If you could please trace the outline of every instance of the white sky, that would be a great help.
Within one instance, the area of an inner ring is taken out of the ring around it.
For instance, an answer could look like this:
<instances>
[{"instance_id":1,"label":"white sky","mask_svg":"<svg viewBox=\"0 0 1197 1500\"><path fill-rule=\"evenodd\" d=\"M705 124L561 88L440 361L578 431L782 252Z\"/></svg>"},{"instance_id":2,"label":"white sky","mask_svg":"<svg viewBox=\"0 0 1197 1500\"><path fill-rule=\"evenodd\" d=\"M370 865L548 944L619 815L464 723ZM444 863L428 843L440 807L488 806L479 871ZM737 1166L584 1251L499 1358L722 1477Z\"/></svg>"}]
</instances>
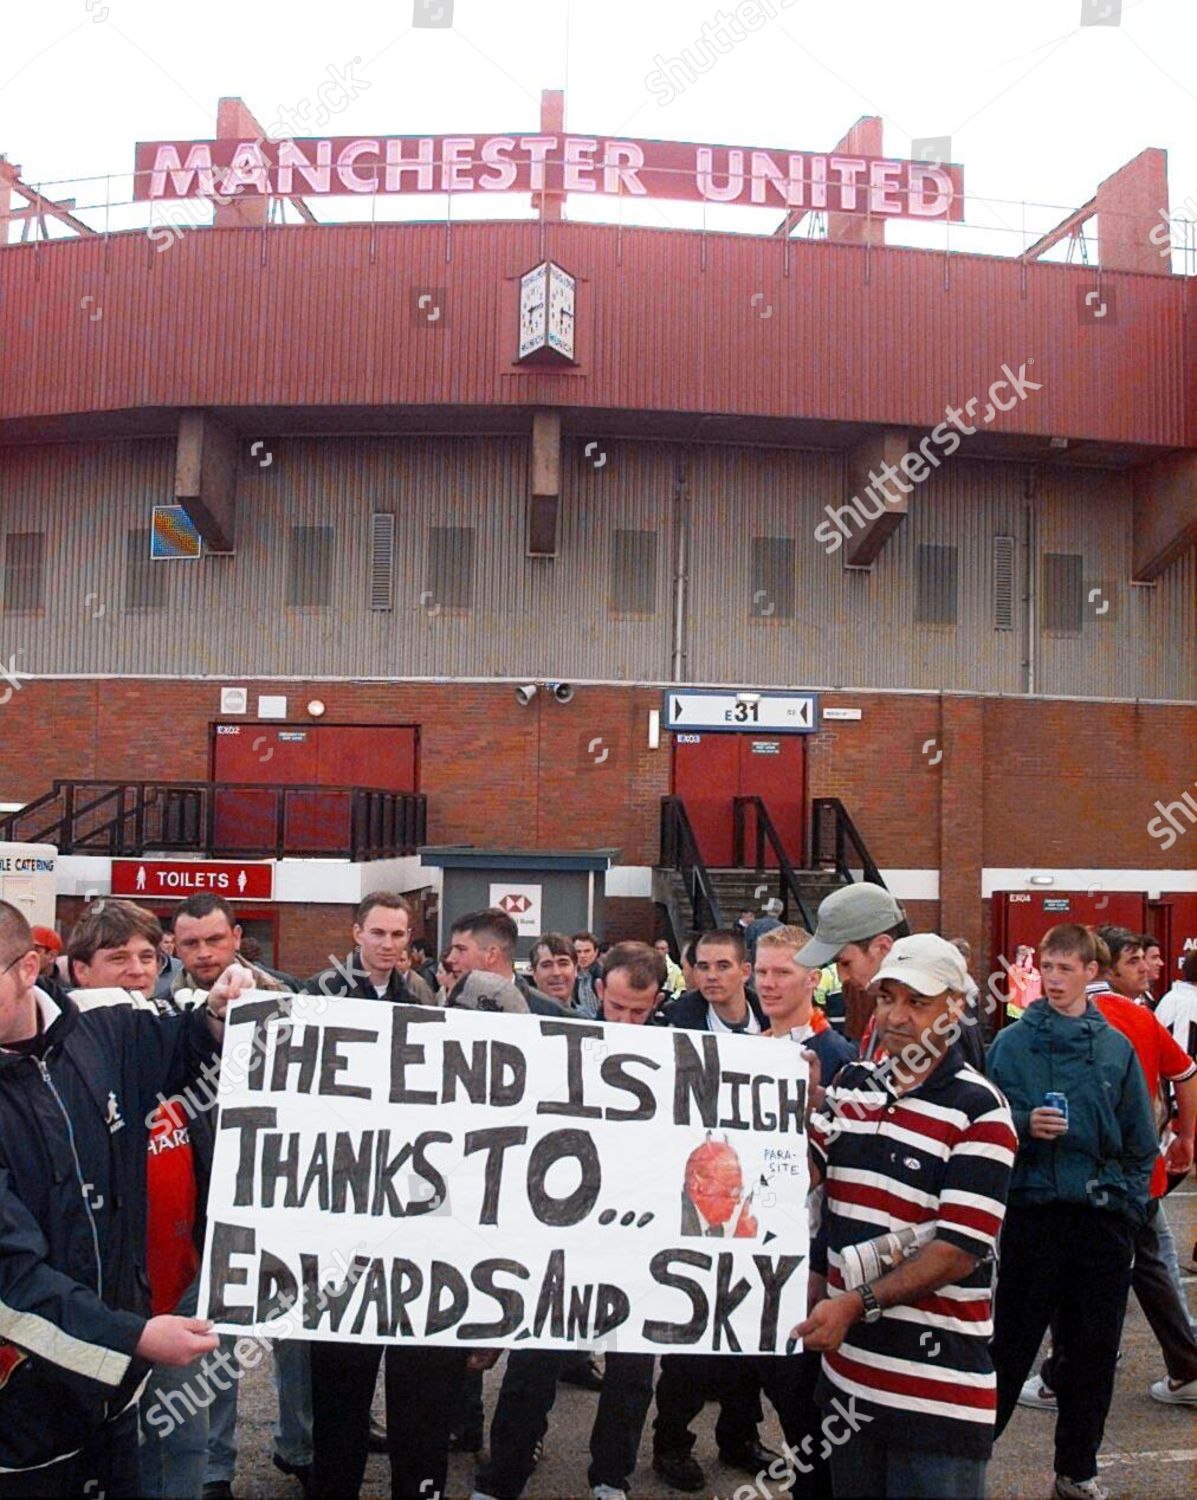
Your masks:
<instances>
[{"instance_id":1,"label":"white sky","mask_svg":"<svg viewBox=\"0 0 1197 1500\"><path fill-rule=\"evenodd\" d=\"M241 95L268 129L281 109L312 98L330 69L358 57L353 72L371 86L317 133L350 135L535 131L541 88L565 86L567 127L575 131L815 151L828 149L860 114L882 114L888 154L908 155L911 136L951 136L953 160L964 164L969 231L951 229L951 247L1011 254L1017 240L980 229L1003 222L1018 231L1025 221L1032 236L1090 197L1100 180L1149 145L1169 150L1173 217L1197 218L1197 4L1192 0L1122 0L1120 25L1079 25L1087 0L763 0L778 12L664 107L645 85L656 59L691 49L722 0L455 0L452 28L412 28L414 0L341 0L318 6L245 0L41 0L5 9L0 71L0 150L33 181L70 183L51 192L104 203L104 184L78 180L113 173L112 198L126 199L136 140L210 138L220 95ZM684 226L703 224L702 207L571 198L566 216ZM707 227L760 232L780 221L778 210L708 207ZM445 199L391 199L373 206L379 217L435 217L445 212ZM472 202L456 198L453 217L524 214L527 200ZM372 204L338 197L314 204L320 218L369 217ZM890 242L943 244L943 227L889 225Z\"/></svg>"}]
</instances>

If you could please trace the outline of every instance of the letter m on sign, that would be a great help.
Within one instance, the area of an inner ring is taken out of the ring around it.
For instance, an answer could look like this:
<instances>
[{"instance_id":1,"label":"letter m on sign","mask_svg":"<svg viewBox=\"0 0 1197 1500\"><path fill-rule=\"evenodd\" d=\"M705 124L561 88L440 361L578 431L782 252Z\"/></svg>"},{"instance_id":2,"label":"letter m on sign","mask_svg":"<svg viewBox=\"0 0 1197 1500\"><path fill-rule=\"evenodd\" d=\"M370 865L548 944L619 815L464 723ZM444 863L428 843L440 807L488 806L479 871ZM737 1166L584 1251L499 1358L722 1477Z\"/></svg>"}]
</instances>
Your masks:
<instances>
[{"instance_id":1,"label":"letter m on sign","mask_svg":"<svg viewBox=\"0 0 1197 1500\"><path fill-rule=\"evenodd\" d=\"M190 143L185 162L181 159L178 145L167 143L138 148L134 199L158 199L214 196L216 191L210 144L205 142ZM143 153L153 153L150 163L143 160Z\"/></svg>"}]
</instances>

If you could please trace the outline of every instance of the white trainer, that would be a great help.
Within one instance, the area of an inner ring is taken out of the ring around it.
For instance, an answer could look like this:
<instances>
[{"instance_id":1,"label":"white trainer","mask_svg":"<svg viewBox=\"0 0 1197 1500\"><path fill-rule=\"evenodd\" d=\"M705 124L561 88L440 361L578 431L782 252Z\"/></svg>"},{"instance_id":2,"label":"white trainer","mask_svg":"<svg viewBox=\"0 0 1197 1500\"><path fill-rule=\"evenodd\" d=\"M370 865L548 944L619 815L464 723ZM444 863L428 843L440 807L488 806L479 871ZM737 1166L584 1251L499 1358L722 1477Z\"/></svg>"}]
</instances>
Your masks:
<instances>
[{"instance_id":1,"label":"white trainer","mask_svg":"<svg viewBox=\"0 0 1197 1500\"><path fill-rule=\"evenodd\" d=\"M622 1489L604 1484L600 1484L592 1487L591 1493L594 1500L628 1500L627 1493Z\"/></svg>"},{"instance_id":2,"label":"white trainer","mask_svg":"<svg viewBox=\"0 0 1197 1500\"><path fill-rule=\"evenodd\" d=\"M1110 1491L1102 1485L1096 1476L1079 1481L1057 1474L1055 1478L1055 1500L1110 1500Z\"/></svg>"},{"instance_id":3,"label":"white trainer","mask_svg":"<svg viewBox=\"0 0 1197 1500\"><path fill-rule=\"evenodd\" d=\"M1043 1384L1038 1373L1034 1373L1023 1383L1017 1402L1021 1406L1042 1410L1057 1411L1057 1402L1055 1393Z\"/></svg>"},{"instance_id":4,"label":"white trainer","mask_svg":"<svg viewBox=\"0 0 1197 1500\"><path fill-rule=\"evenodd\" d=\"M1149 1392L1153 1399L1165 1404L1197 1405L1197 1379L1179 1383L1173 1382L1169 1377L1155 1382L1150 1387Z\"/></svg>"}]
</instances>

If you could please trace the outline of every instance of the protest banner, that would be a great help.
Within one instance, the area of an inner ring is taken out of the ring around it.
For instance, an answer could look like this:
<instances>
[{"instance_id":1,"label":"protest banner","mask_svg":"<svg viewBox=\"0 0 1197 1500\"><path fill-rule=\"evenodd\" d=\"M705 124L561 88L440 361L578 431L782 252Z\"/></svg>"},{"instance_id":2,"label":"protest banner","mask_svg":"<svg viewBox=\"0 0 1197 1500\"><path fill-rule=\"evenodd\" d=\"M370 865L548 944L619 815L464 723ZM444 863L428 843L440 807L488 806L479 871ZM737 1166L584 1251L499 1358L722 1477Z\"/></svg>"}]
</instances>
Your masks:
<instances>
[{"instance_id":1,"label":"protest banner","mask_svg":"<svg viewBox=\"0 0 1197 1500\"><path fill-rule=\"evenodd\" d=\"M467 1010L444 1010L320 996L255 996L229 1008L200 1308L224 1332L345 1341L744 1354L785 1352L790 1330L805 1316L808 1255L806 1065L798 1047L748 1037Z\"/></svg>"}]
</instances>

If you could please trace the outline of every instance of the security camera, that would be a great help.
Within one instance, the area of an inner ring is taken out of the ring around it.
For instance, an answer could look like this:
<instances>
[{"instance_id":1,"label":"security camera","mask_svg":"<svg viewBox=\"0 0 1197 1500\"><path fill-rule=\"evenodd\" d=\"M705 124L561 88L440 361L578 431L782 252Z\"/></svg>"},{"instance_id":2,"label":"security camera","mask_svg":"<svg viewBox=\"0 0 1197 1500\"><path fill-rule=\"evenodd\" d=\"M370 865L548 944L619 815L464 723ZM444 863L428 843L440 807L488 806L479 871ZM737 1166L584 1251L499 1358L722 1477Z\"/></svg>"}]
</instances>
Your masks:
<instances>
[{"instance_id":1,"label":"security camera","mask_svg":"<svg viewBox=\"0 0 1197 1500\"><path fill-rule=\"evenodd\" d=\"M521 685L516 689L516 695L518 703L522 706L528 706L537 694L538 690L537 685L529 683Z\"/></svg>"},{"instance_id":2,"label":"security camera","mask_svg":"<svg viewBox=\"0 0 1197 1500\"><path fill-rule=\"evenodd\" d=\"M561 703L569 703L575 695L575 689L571 684L563 682L550 682L546 685L556 700Z\"/></svg>"}]
</instances>

